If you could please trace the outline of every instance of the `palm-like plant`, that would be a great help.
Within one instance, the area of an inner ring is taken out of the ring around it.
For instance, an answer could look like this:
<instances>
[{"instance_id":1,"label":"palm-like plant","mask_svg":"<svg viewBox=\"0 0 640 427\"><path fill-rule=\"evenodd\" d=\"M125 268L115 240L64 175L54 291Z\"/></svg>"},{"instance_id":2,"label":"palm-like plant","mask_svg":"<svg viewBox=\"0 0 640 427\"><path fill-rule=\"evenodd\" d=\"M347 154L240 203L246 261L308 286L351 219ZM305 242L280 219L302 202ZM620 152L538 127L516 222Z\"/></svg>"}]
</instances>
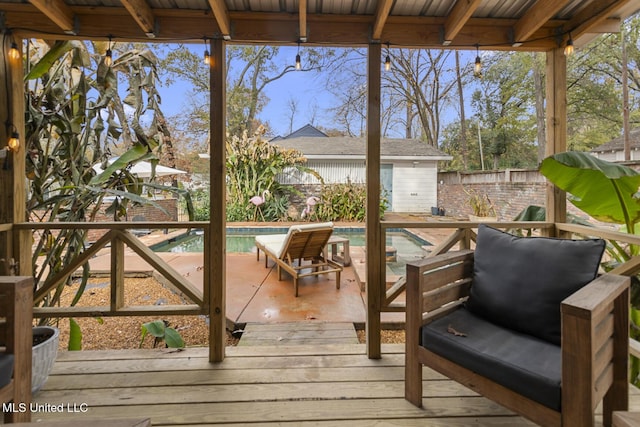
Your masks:
<instances>
[{"instance_id":1,"label":"palm-like plant","mask_svg":"<svg viewBox=\"0 0 640 427\"><path fill-rule=\"evenodd\" d=\"M29 71L25 77L26 99L26 173L30 184L27 206L31 221L93 221L106 196L115 196L107 211L116 221L123 217L130 202L151 203L142 196L144 184L128 170L137 161L150 159L154 161L169 147L170 136L159 105L159 97L155 88L155 58L147 49L128 51L116 59L111 67L105 65L101 52L106 47L99 43L87 44L76 41L60 41L50 47L44 44L31 44ZM87 230L64 229L57 231L45 230L36 235L32 269L37 281L44 282L46 278L58 272L74 258L85 250ZM129 92L123 101L118 94L118 72L129 79ZM82 294L89 275L89 266L85 263L80 287L72 304L76 304ZM43 305L57 305L63 289L61 284L53 294L43 301ZM106 167L107 160L116 147L124 152L113 166ZM150 111L152 115L151 125L144 129L141 118ZM105 171L97 177L93 167L100 164ZM134 111L129 115L125 114L125 104Z\"/></svg>"}]
</instances>

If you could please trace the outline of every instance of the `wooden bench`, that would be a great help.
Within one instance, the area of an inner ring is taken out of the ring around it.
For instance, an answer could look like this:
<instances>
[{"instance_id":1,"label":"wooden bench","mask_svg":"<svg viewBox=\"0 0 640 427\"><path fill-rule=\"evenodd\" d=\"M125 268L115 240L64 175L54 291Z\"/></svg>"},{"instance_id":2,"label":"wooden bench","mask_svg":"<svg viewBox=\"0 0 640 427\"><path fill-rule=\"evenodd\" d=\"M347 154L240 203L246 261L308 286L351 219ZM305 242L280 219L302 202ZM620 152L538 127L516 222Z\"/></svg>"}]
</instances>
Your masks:
<instances>
[{"instance_id":1,"label":"wooden bench","mask_svg":"<svg viewBox=\"0 0 640 427\"><path fill-rule=\"evenodd\" d=\"M6 423L30 421L31 385L32 345L32 317L33 295L33 281L32 277L2 276L0 280L0 341L3 347L3 357L12 359L12 368L13 372L9 382L0 388L0 402L13 404L10 411L4 411L4 422Z\"/></svg>"},{"instance_id":2,"label":"wooden bench","mask_svg":"<svg viewBox=\"0 0 640 427\"><path fill-rule=\"evenodd\" d=\"M479 252L464 249L407 264L405 398L418 407L423 405L422 383L423 364L540 425L585 427L595 425L595 407L603 400L603 424L611 427L613 410L624 411L628 409L628 349L629 277L604 274L583 286L561 302L559 333L561 337L558 343L512 329L510 324L496 324L473 312L468 295L477 296L471 291L480 281L478 277ZM496 253L492 246L489 255L508 265L508 255ZM512 309L525 311L528 307L521 303ZM537 320L530 317L531 324Z\"/></svg>"}]
</instances>

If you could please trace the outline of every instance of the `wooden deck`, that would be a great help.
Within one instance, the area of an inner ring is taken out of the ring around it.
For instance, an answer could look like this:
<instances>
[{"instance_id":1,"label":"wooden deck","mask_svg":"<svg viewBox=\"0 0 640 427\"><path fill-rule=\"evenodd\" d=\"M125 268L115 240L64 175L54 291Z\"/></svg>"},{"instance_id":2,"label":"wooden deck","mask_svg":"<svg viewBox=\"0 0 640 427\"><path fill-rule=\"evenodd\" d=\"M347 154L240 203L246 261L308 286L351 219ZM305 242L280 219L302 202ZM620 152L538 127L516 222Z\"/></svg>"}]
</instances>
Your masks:
<instances>
[{"instance_id":1,"label":"wooden deck","mask_svg":"<svg viewBox=\"0 0 640 427\"><path fill-rule=\"evenodd\" d=\"M403 399L404 345L383 345L383 357L379 360L367 359L363 344L349 345L320 345L228 347L226 360L219 364L208 364L206 348L192 348L176 353L156 350L62 352L44 389L33 398L37 404L64 405L63 413L43 412L34 414L33 420L67 420L144 417L150 417L154 426L256 425L337 426L361 427L378 426L529 426L533 425L465 388L425 368L424 409L418 409ZM640 398L635 390L630 409L640 409ZM66 408L75 408L79 412L69 412Z\"/></svg>"}]
</instances>

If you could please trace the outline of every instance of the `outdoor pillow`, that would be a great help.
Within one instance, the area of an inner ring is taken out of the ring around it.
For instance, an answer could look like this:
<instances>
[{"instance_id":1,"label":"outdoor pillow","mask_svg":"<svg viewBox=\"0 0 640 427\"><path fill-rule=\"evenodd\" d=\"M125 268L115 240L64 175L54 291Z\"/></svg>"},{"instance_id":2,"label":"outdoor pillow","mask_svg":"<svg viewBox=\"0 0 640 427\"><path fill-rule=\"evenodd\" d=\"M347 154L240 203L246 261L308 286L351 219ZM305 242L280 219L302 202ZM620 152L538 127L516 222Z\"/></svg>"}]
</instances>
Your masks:
<instances>
[{"instance_id":1,"label":"outdoor pillow","mask_svg":"<svg viewBox=\"0 0 640 427\"><path fill-rule=\"evenodd\" d=\"M605 246L604 240L600 239L575 240L538 237L520 237L480 224L476 244L472 285L466 307L472 312L493 322L540 338L559 345L561 334L561 324L560 305L563 300L595 278Z\"/></svg>"}]
</instances>

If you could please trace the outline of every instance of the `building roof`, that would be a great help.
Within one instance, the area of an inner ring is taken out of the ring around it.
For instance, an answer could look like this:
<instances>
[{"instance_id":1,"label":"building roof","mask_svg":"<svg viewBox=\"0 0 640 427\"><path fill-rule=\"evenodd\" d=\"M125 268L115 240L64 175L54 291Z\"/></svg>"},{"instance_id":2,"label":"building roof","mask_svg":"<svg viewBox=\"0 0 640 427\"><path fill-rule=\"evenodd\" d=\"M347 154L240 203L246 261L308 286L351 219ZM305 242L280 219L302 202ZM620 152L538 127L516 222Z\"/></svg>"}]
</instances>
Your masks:
<instances>
[{"instance_id":1,"label":"building roof","mask_svg":"<svg viewBox=\"0 0 640 427\"><path fill-rule=\"evenodd\" d=\"M481 49L496 50L548 51L563 45L571 38L577 45L599 33L618 32L621 21L636 12L640 7L637 0L483 0L471 1L433 0L427 1L405 0L157 0L70 0L48 1L0 0L0 10L3 14L3 27L16 36L55 39L82 39L105 40L110 36L114 41L199 42L220 38L238 43L295 44L299 42L312 45L365 46L373 42L388 43L395 47L474 49L477 44Z\"/></svg>"},{"instance_id":2,"label":"building roof","mask_svg":"<svg viewBox=\"0 0 640 427\"><path fill-rule=\"evenodd\" d=\"M601 153L605 152L620 151L624 151L624 139L623 135L613 139L608 142L601 145L592 149L591 152ZM636 128L629 131L630 148L640 148L640 128Z\"/></svg>"},{"instance_id":3,"label":"building roof","mask_svg":"<svg viewBox=\"0 0 640 427\"><path fill-rule=\"evenodd\" d=\"M296 138L285 138L278 140L274 143L284 148L295 149L301 152L309 159L364 159L366 154L366 139L350 137L300 137ZM413 160L420 159L427 160L451 160L452 157L435 148L415 139L402 139L382 138L380 147L382 159Z\"/></svg>"},{"instance_id":4,"label":"building roof","mask_svg":"<svg viewBox=\"0 0 640 427\"><path fill-rule=\"evenodd\" d=\"M328 137L328 135L318 129L310 124L306 124L306 125L299 129L284 137L283 139L288 139L302 137Z\"/></svg>"}]
</instances>

